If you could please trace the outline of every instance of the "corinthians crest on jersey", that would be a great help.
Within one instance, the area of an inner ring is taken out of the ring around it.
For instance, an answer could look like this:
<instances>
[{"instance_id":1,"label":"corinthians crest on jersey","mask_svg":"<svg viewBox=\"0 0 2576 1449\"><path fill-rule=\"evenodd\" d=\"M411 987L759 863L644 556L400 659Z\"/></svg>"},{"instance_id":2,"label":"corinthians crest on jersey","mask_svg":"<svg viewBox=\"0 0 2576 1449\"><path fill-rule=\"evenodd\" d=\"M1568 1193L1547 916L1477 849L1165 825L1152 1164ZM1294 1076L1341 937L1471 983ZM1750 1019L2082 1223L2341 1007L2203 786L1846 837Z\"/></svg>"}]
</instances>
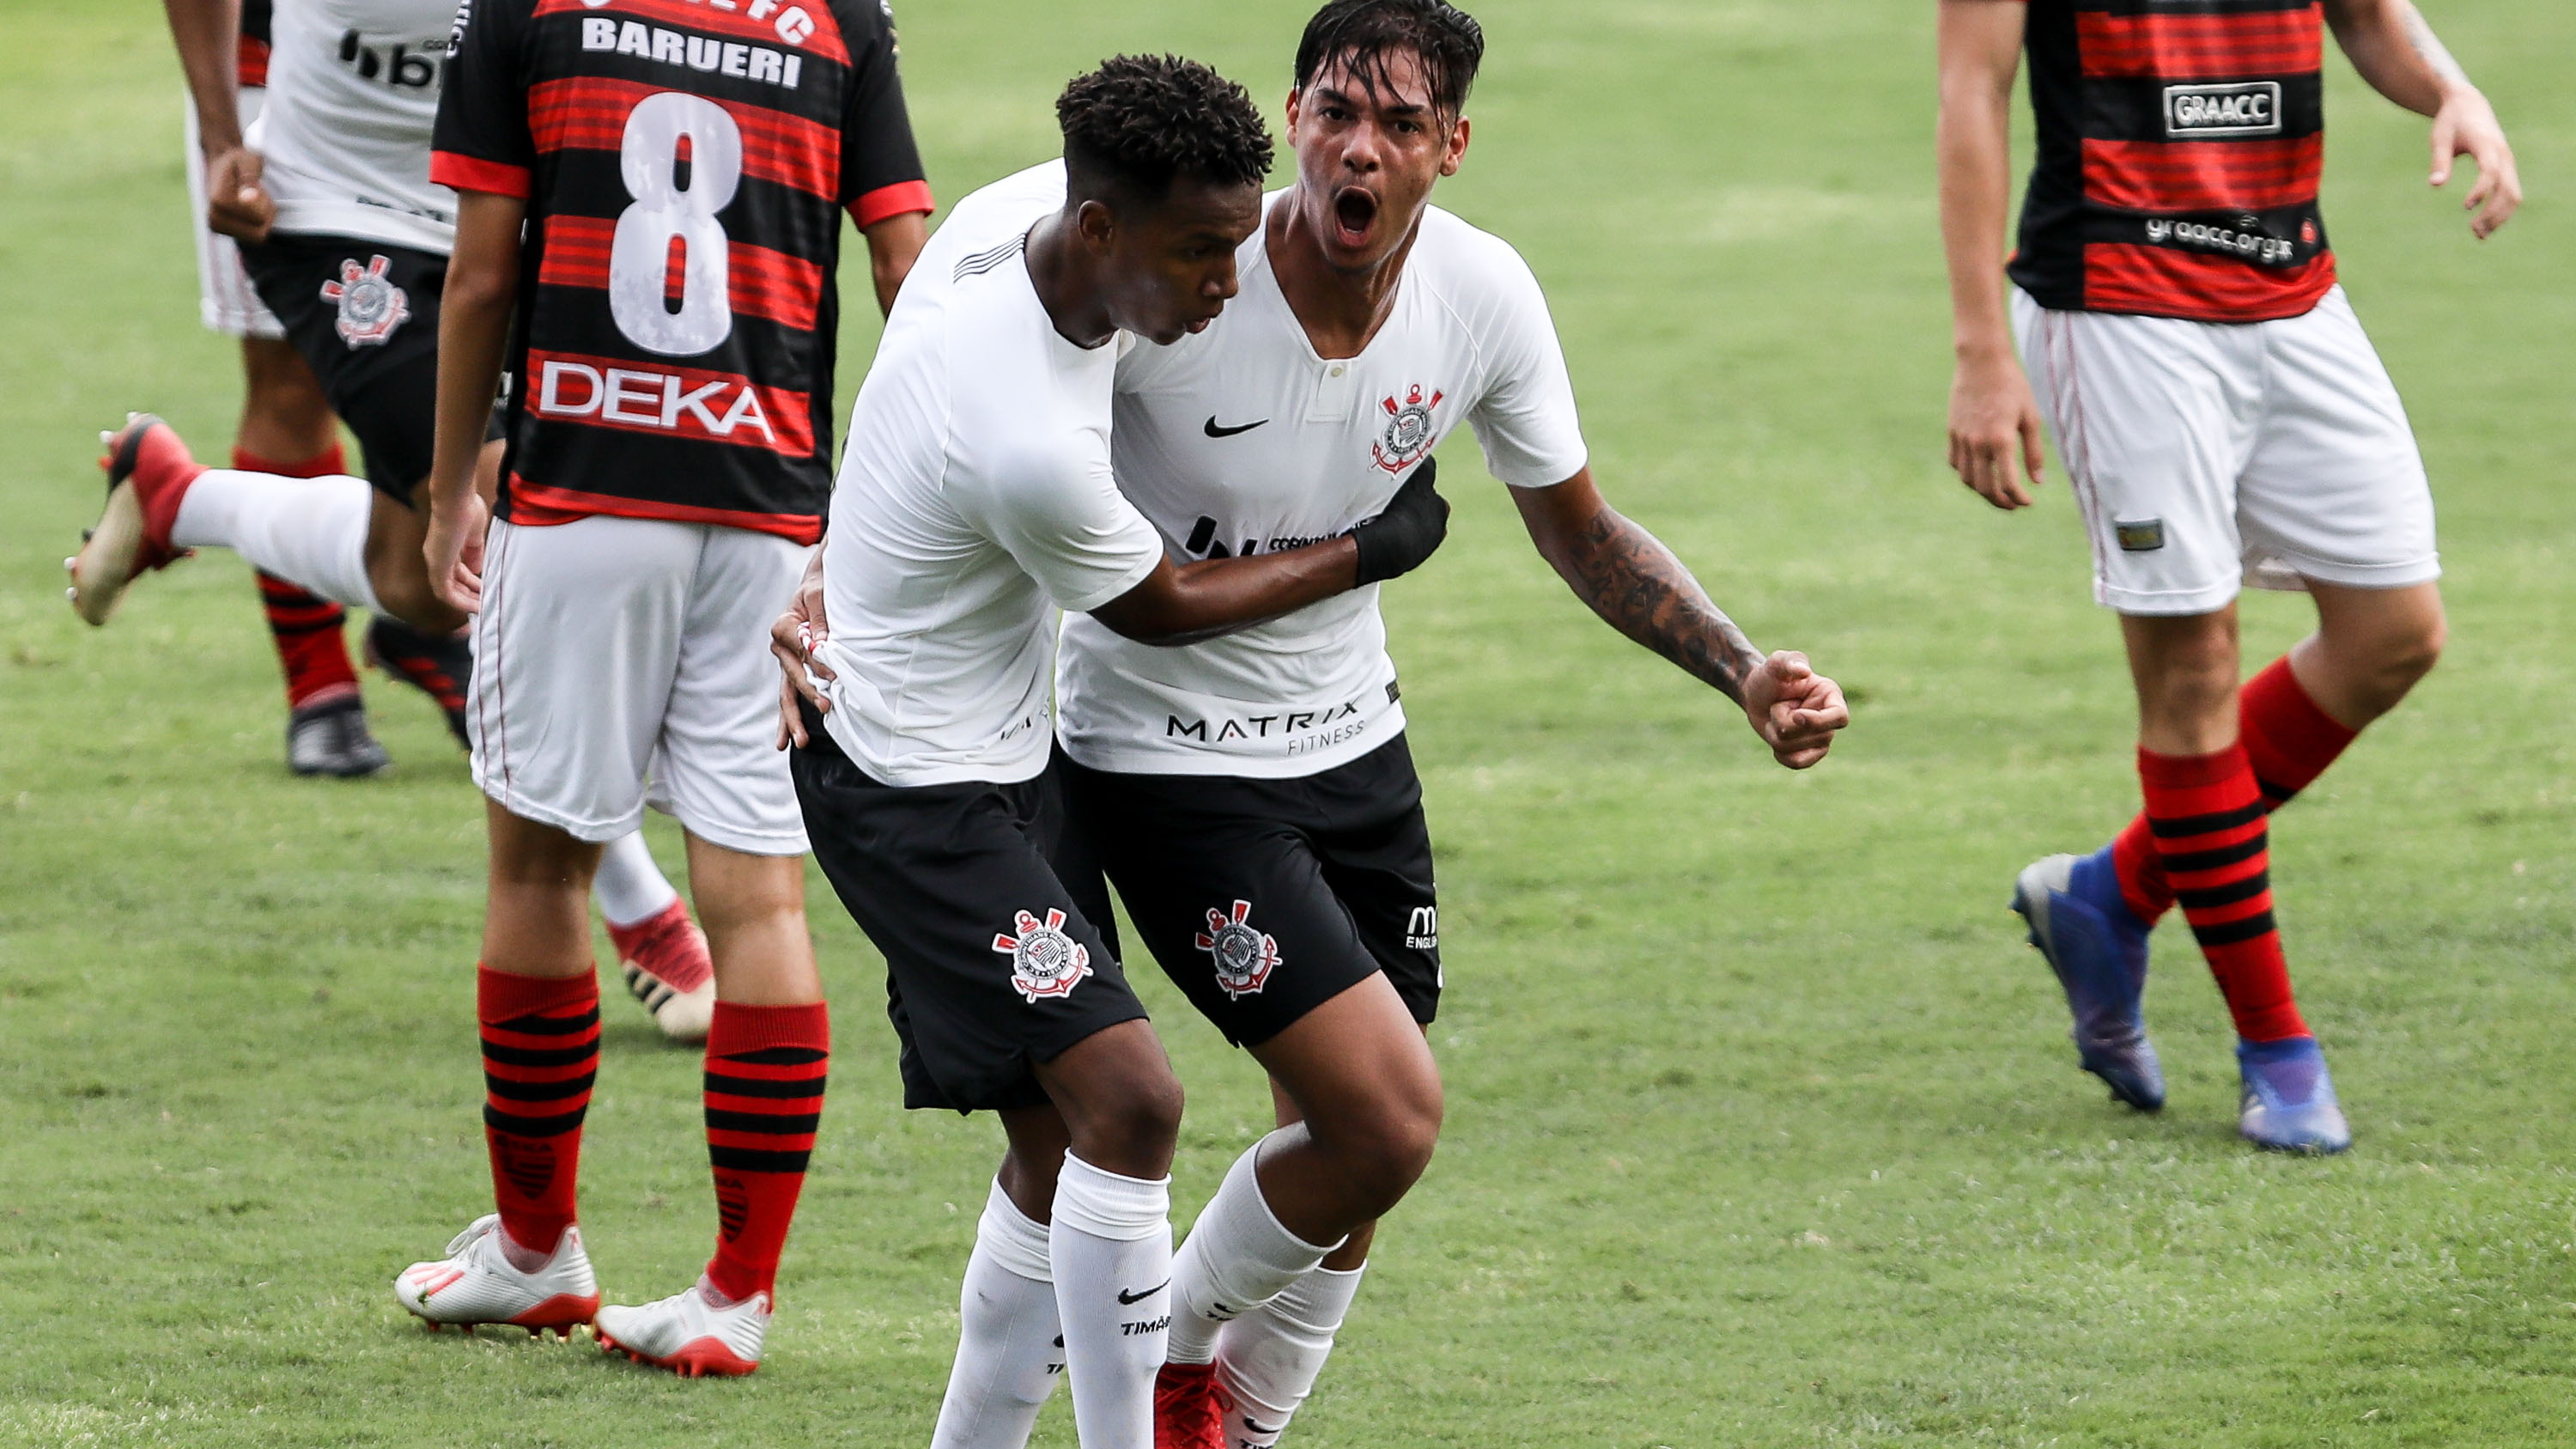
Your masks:
<instances>
[{"instance_id":1,"label":"corinthians crest on jersey","mask_svg":"<svg viewBox=\"0 0 2576 1449\"><path fill-rule=\"evenodd\" d=\"M1232 902L1230 911L1207 910L1208 929L1194 937L1197 948L1210 954L1217 981L1231 1000L1260 992L1282 960L1275 938L1249 925L1250 902L1239 899Z\"/></svg>"},{"instance_id":2,"label":"corinthians crest on jersey","mask_svg":"<svg viewBox=\"0 0 2576 1449\"><path fill-rule=\"evenodd\" d=\"M351 349L383 345L410 316L407 293L387 277L391 259L378 253L363 268L353 259L342 260L340 279L323 282L319 295L337 306L336 332Z\"/></svg>"},{"instance_id":3,"label":"corinthians crest on jersey","mask_svg":"<svg viewBox=\"0 0 2576 1449\"><path fill-rule=\"evenodd\" d=\"M996 933L991 949L1011 957L1013 966L1012 986L1029 1002L1066 996L1092 972L1087 947L1062 930L1068 915L1061 909L1049 908L1042 919L1025 910L1017 911L1014 924L1018 934Z\"/></svg>"},{"instance_id":4,"label":"corinthians crest on jersey","mask_svg":"<svg viewBox=\"0 0 2576 1449\"><path fill-rule=\"evenodd\" d=\"M1376 465L1391 473L1399 472L1426 455L1437 438L1432 413L1446 394L1435 389L1425 399L1425 389L1420 383L1409 386L1401 402L1394 395L1382 399L1382 407L1390 417L1372 451Z\"/></svg>"}]
</instances>

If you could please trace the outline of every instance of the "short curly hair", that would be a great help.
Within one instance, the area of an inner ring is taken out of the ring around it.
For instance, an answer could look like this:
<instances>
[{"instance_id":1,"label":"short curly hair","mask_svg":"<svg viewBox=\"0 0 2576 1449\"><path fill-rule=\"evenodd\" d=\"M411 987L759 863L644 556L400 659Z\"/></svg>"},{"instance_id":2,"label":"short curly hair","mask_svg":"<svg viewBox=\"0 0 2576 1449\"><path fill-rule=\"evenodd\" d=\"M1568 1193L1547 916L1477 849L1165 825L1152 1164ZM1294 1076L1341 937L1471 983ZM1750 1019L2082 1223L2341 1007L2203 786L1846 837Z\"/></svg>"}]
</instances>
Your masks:
<instances>
[{"instance_id":1,"label":"short curly hair","mask_svg":"<svg viewBox=\"0 0 2576 1449\"><path fill-rule=\"evenodd\" d=\"M1436 112L1451 120L1460 115L1483 58L1485 39L1479 22L1445 0L1331 0L1312 17L1302 37L1295 61L1294 85L1301 93L1326 65L1341 62L1370 91L1391 90L1388 61L1391 54L1409 52L1419 58Z\"/></svg>"},{"instance_id":2,"label":"short curly hair","mask_svg":"<svg viewBox=\"0 0 2576 1449\"><path fill-rule=\"evenodd\" d=\"M1262 185L1274 155L1273 141L1249 92L1205 65L1176 56L1119 55L1069 83L1056 104L1070 184L1076 196L1095 195L1108 188L1147 202L1160 202L1176 178L1184 176L1219 186Z\"/></svg>"}]
</instances>

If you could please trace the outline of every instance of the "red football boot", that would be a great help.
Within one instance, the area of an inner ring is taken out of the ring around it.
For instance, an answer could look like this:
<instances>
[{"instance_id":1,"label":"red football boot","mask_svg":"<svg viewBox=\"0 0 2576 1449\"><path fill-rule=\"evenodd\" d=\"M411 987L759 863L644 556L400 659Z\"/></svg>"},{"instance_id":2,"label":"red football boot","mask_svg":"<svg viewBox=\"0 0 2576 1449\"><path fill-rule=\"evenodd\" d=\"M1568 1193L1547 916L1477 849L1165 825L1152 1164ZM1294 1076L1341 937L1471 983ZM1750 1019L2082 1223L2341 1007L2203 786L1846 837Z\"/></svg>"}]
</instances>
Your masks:
<instances>
[{"instance_id":1,"label":"red football boot","mask_svg":"<svg viewBox=\"0 0 2576 1449\"><path fill-rule=\"evenodd\" d=\"M630 994L647 1009L666 1036L678 1042L702 1042L709 1033L715 996L709 947L684 902L676 898L661 913L631 926L606 925L618 955L622 974Z\"/></svg>"},{"instance_id":2,"label":"red football boot","mask_svg":"<svg viewBox=\"0 0 2576 1449\"><path fill-rule=\"evenodd\" d=\"M1214 1364L1165 1364L1158 1373L1155 1389L1154 1418L1154 1449L1226 1449L1222 1411Z\"/></svg>"},{"instance_id":3,"label":"red football boot","mask_svg":"<svg viewBox=\"0 0 2576 1449\"><path fill-rule=\"evenodd\" d=\"M87 532L81 553L65 561L72 583L66 594L81 617L93 626L104 624L128 584L142 573L163 568L182 555L169 540L186 489L207 469L193 459L183 441L166 422L150 414L136 413L117 433L101 435L109 453L99 461L108 483L106 505L96 525Z\"/></svg>"}]
</instances>

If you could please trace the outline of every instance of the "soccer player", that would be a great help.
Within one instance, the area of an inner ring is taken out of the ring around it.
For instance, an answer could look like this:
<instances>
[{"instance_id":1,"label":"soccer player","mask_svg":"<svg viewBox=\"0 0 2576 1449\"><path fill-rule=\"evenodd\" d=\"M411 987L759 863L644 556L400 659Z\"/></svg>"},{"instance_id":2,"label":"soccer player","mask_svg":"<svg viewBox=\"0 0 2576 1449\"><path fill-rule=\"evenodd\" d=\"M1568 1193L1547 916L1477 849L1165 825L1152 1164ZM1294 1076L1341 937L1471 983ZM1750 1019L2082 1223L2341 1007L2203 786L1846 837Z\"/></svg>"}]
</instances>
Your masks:
<instances>
[{"instance_id":1,"label":"soccer player","mask_svg":"<svg viewBox=\"0 0 2576 1449\"><path fill-rule=\"evenodd\" d=\"M1373 587L1223 637L1174 649L1128 639L1101 616L1068 618L1058 665L1058 728L1074 822L1092 835L1146 944L1198 1008L1273 1075L1282 1126L1239 1158L1177 1256L1169 1359L1158 1394L1158 1444L1193 1448L1274 1443L1314 1382L1359 1284L1377 1218L1402 1198L1429 1161L1441 1118L1441 1085L1423 1034L1442 989L1431 848ZM1428 204L1435 182L1463 164L1470 129L1462 110L1484 49L1476 21L1440 0L1336 0L1314 16L1298 49L1287 116L1298 174L1235 254L1242 294L1205 330L1165 349L1135 349L1118 365L1113 443L1117 483L1176 554L1262 558L1344 532L1383 509L1461 421L1473 427L1542 554L1605 620L1725 694L1784 765L1812 766L1848 717L1837 688L1795 655L1758 652L1652 534L1609 509L1592 481L1565 365L1538 283L1509 245ZM998 1427L1007 1395L1042 1383L1046 1337L1033 1333L987 1382ZM987 1242L1018 1227L988 1212ZM1016 1446L998 1430L959 1445Z\"/></svg>"},{"instance_id":2,"label":"soccer player","mask_svg":"<svg viewBox=\"0 0 2576 1449\"><path fill-rule=\"evenodd\" d=\"M1083 890L1052 759L1049 698L1059 610L1142 644L1169 646L1288 612L1408 572L1444 535L1446 507L1420 470L1348 531L1260 557L1179 563L1114 485L1109 444L1117 360L1204 330L1235 293L1238 247L1255 231L1271 143L1247 94L1202 66L1170 58L1119 57L1073 82L1058 101L1065 159L1000 181L962 202L922 257L856 404L819 579L834 627L812 653L831 708L790 722L797 784L820 865L887 960L907 1107L997 1111L1009 1142L964 1277L960 1350L933 1443L948 1449L1021 1443L1059 1369L1071 1381L1078 1435L1086 1449L1143 1449L1154 1440L1153 1388L1172 1312L1168 1180L1182 1092L1116 958L1096 888ZM793 687L807 683L791 623L783 652Z\"/></svg>"},{"instance_id":3,"label":"soccer player","mask_svg":"<svg viewBox=\"0 0 2576 1449\"><path fill-rule=\"evenodd\" d=\"M166 7L183 62L191 66L186 155L203 322L208 329L240 340L245 393L231 458L233 468L292 477L332 476L346 471L335 419L318 383L248 279L236 243L207 225L209 170L237 173L242 142L239 127L256 121L264 95L270 48L269 0L240 0L234 32L227 35L218 6L179 2ZM288 705L287 759L295 774L355 778L379 773L390 759L368 729L359 684L343 636L343 607L262 571L256 582L282 668ZM198 105L197 97L235 96L233 108Z\"/></svg>"},{"instance_id":4,"label":"soccer player","mask_svg":"<svg viewBox=\"0 0 2576 1449\"><path fill-rule=\"evenodd\" d=\"M1238 1159L1176 1256L1170 1360L1157 1395L1160 1442L1181 1449L1274 1444L1313 1384L1358 1287L1376 1226L1428 1166L1443 1111L1439 1075L1424 1036L1442 987L1431 846L1376 591L1366 589L1259 627L1180 649L1144 649L1085 618L1068 621L1058 679L1069 796L1149 948L1200 1011L1271 1073L1281 1126ZM1611 510L1594 484L1562 353L1537 281L1510 245L1429 204L1435 184L1464 163L1471 129L1462 110L1484 52L1480 26L1443 0L1332 0L1313 16L1298 46L1286 116L1298 171L1237 255L1243 294L1210 329L1167 350L1132 354L1119 369L1115 440L1118 483L1175 550L1261 555L1369 517L1460 423L1472 427L1541 554L1600 617L1725 695L1784 765L1814 765L1848 717L1838 689L1794 654L1757 651L1650 532Z\"/></svg>"},{"instance_id":5,"label":"soccer player","mask_svg":"<svg viewBox=\"0 0 2576 1449\"><path fill-rule=\"evenodd\" d=\"M2159 1110L2166 1090L2140 1011L2151 926L2178 902L2226 1000L2239 1038L2242 1135L2265 1149L2338 1152L2351 1137L2317 1041L2293 998L2268 882L2268 820L2432 668L2445 638L2431 492L2402 404L2340 287L2316 200L2323 158L2322 33L2329 25L2361 76L2392 101L2433 118L2431 183L2442 186L2463 154L2479 169L2466 201L2479 239L2506 222L2521 198L2512 154L2493 111L2407 0L2244 0L2166 7L2119 0L1941 0L1939 54L1941 191L1958 360L1949 413L1950 461L1965 483L2000 510L2027 507L2041 474L2040 418L2055 435L2092 542L2096 601L2118 611L2140 708L2137 762L2145 808L2115 840L2087 856L2053 855L2022 871L2013 901L2068 997L2080 1064L2136 1109ZM2240 689L2236 596L2244 583L2309 592L2319 628ZM2022 49L2030 53L2039 148L2009 269L1998 268L2007 214L2009 95Z\"/></svg>"},{"instance_id":6,"label":"soccer player","mask_svg":"<svg viewBox=\"0 0 2576 1449\"><path fill-rule=\"evenodd\" d=\"M495 1211L396 1280L396 1298L429 1322L563 1328L595 1318L602 1346L683 1374L749 1374L760 1362L779 1264L824 1100L830 1029L803 910L804 827L785 761L772 749L765 633L821 531L828 490L840 214L915 256L931 200L904 110L891 19L875 0L746 1L736 6L629 0L610 10L546 0L480 0L461 15L431 171L460 194L455 253L446 278L424 560L450 607L475 614L474 773L486 795L491 872L478 991ZM576 1221L579 1145L598 1055L597 986L581 900L605 843L633 833L649 800L681 820L715 967L703 1097L720 1238L697 1284L649 1305L603 1308ZM474 482L486 421L504 365L514 377L497 504L487 507Z\"/></svg>"},{"instance_id":7,"label":"soccer player","mask_svg":"<svg viewBox=\"0 0 2576 1449\"><path fill-rule=\"evenodd\" d=\"M420 490L431 458L439 306L453 233L452 193L430 178L431 133L455 8L448 0L283 0L274 8L269 105L252 137L214 159L209 202L214 229L242 240L247 267L365 451L370 480L198 469L167 425L137 420L111 441L108 511L73 565L75 607L97 624L139 571L164 566L188 546L231 546L259 567L341 602L376 609L368 647L384 666L433 693L461 741L472 661L459 614L431 589L421 548ZM593 882L629 991L674 1041L704 1038L714 992L703 936L639 836L610 844ZM237 136L228 77L216 49L232 23L225 0L167 0L204 128ZM920 247L927 190L871 222L868 235L881 306Z\"/></svg>"}]
</instances>

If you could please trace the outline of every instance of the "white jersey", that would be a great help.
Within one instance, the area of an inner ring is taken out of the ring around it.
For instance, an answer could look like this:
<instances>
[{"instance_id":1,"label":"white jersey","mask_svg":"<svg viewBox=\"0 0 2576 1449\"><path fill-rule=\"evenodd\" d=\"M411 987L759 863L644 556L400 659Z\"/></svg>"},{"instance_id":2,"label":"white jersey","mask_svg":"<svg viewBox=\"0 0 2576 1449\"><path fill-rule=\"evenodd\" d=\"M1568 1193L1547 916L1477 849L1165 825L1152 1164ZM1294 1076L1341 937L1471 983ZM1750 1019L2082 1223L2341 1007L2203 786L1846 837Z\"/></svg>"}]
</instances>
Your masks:
<instances>
[{"instance_id":1,"label":"white jersey","mask_svg":"<svg viewBox=\"0 0 2576 1449\"><path fill-rule=\"evenodd\" d=\"M1026 233L1065 204L1064 167L1051 162L997 182L961 201L910 271L856 402L832 501L823 572L829 637L816 656L839 676L828 684L830 734L855 763L878 782L901 786L1028 780L1043 771L1050 755L1050 691L1059 609L1081 614L1139 585L1165 557L1160 538L1116 488L1110 457L1111 390L1118 354L1132 339L1085 350L1064 339L1040 302L1024 261Z\"/></svg>"},{"instance_id":2,"label":"white jersey","mask_svg":"<svg viewBox=\"0 0 2576 1449\"><path fill-rule=\"evenodd\" d=\"M429 180L431 135L459 0L275 0L267 101L246 140L264 156L264 183L278 205L274 229L288 234L346 236L445 254L453 248L455 194Z\"/></svg>"},{"instance_id":3,"label":"white jersey","mask_svg":"<svg viewBox=\"0 0 2576 1449\"><path fill-rule=\"evenodd\" d=\"M1475 430L1492 475L1515 487L1553 486L1581 471L1588 458L1561 349L1536 278L1509 244L1435 207L1426 211L1387 320L1356 359L1321 360L1284 298L1259 231L1238 250L1240 293L1209 328L1168 348L1137 349L1118 366L1114 443L1118 484L1177 552L1205 558L1287 550L1339 535L1383 511L1406 473L1463 420ZM1374 585L1211 641L1173 649L1136 644L1085 618L1067 621L1059 670L1060 740L1078 763L1115 772L1282 778L1309 775L1359 757L1401 731L1404 722Z\"/></svg>"}]
</instances>

